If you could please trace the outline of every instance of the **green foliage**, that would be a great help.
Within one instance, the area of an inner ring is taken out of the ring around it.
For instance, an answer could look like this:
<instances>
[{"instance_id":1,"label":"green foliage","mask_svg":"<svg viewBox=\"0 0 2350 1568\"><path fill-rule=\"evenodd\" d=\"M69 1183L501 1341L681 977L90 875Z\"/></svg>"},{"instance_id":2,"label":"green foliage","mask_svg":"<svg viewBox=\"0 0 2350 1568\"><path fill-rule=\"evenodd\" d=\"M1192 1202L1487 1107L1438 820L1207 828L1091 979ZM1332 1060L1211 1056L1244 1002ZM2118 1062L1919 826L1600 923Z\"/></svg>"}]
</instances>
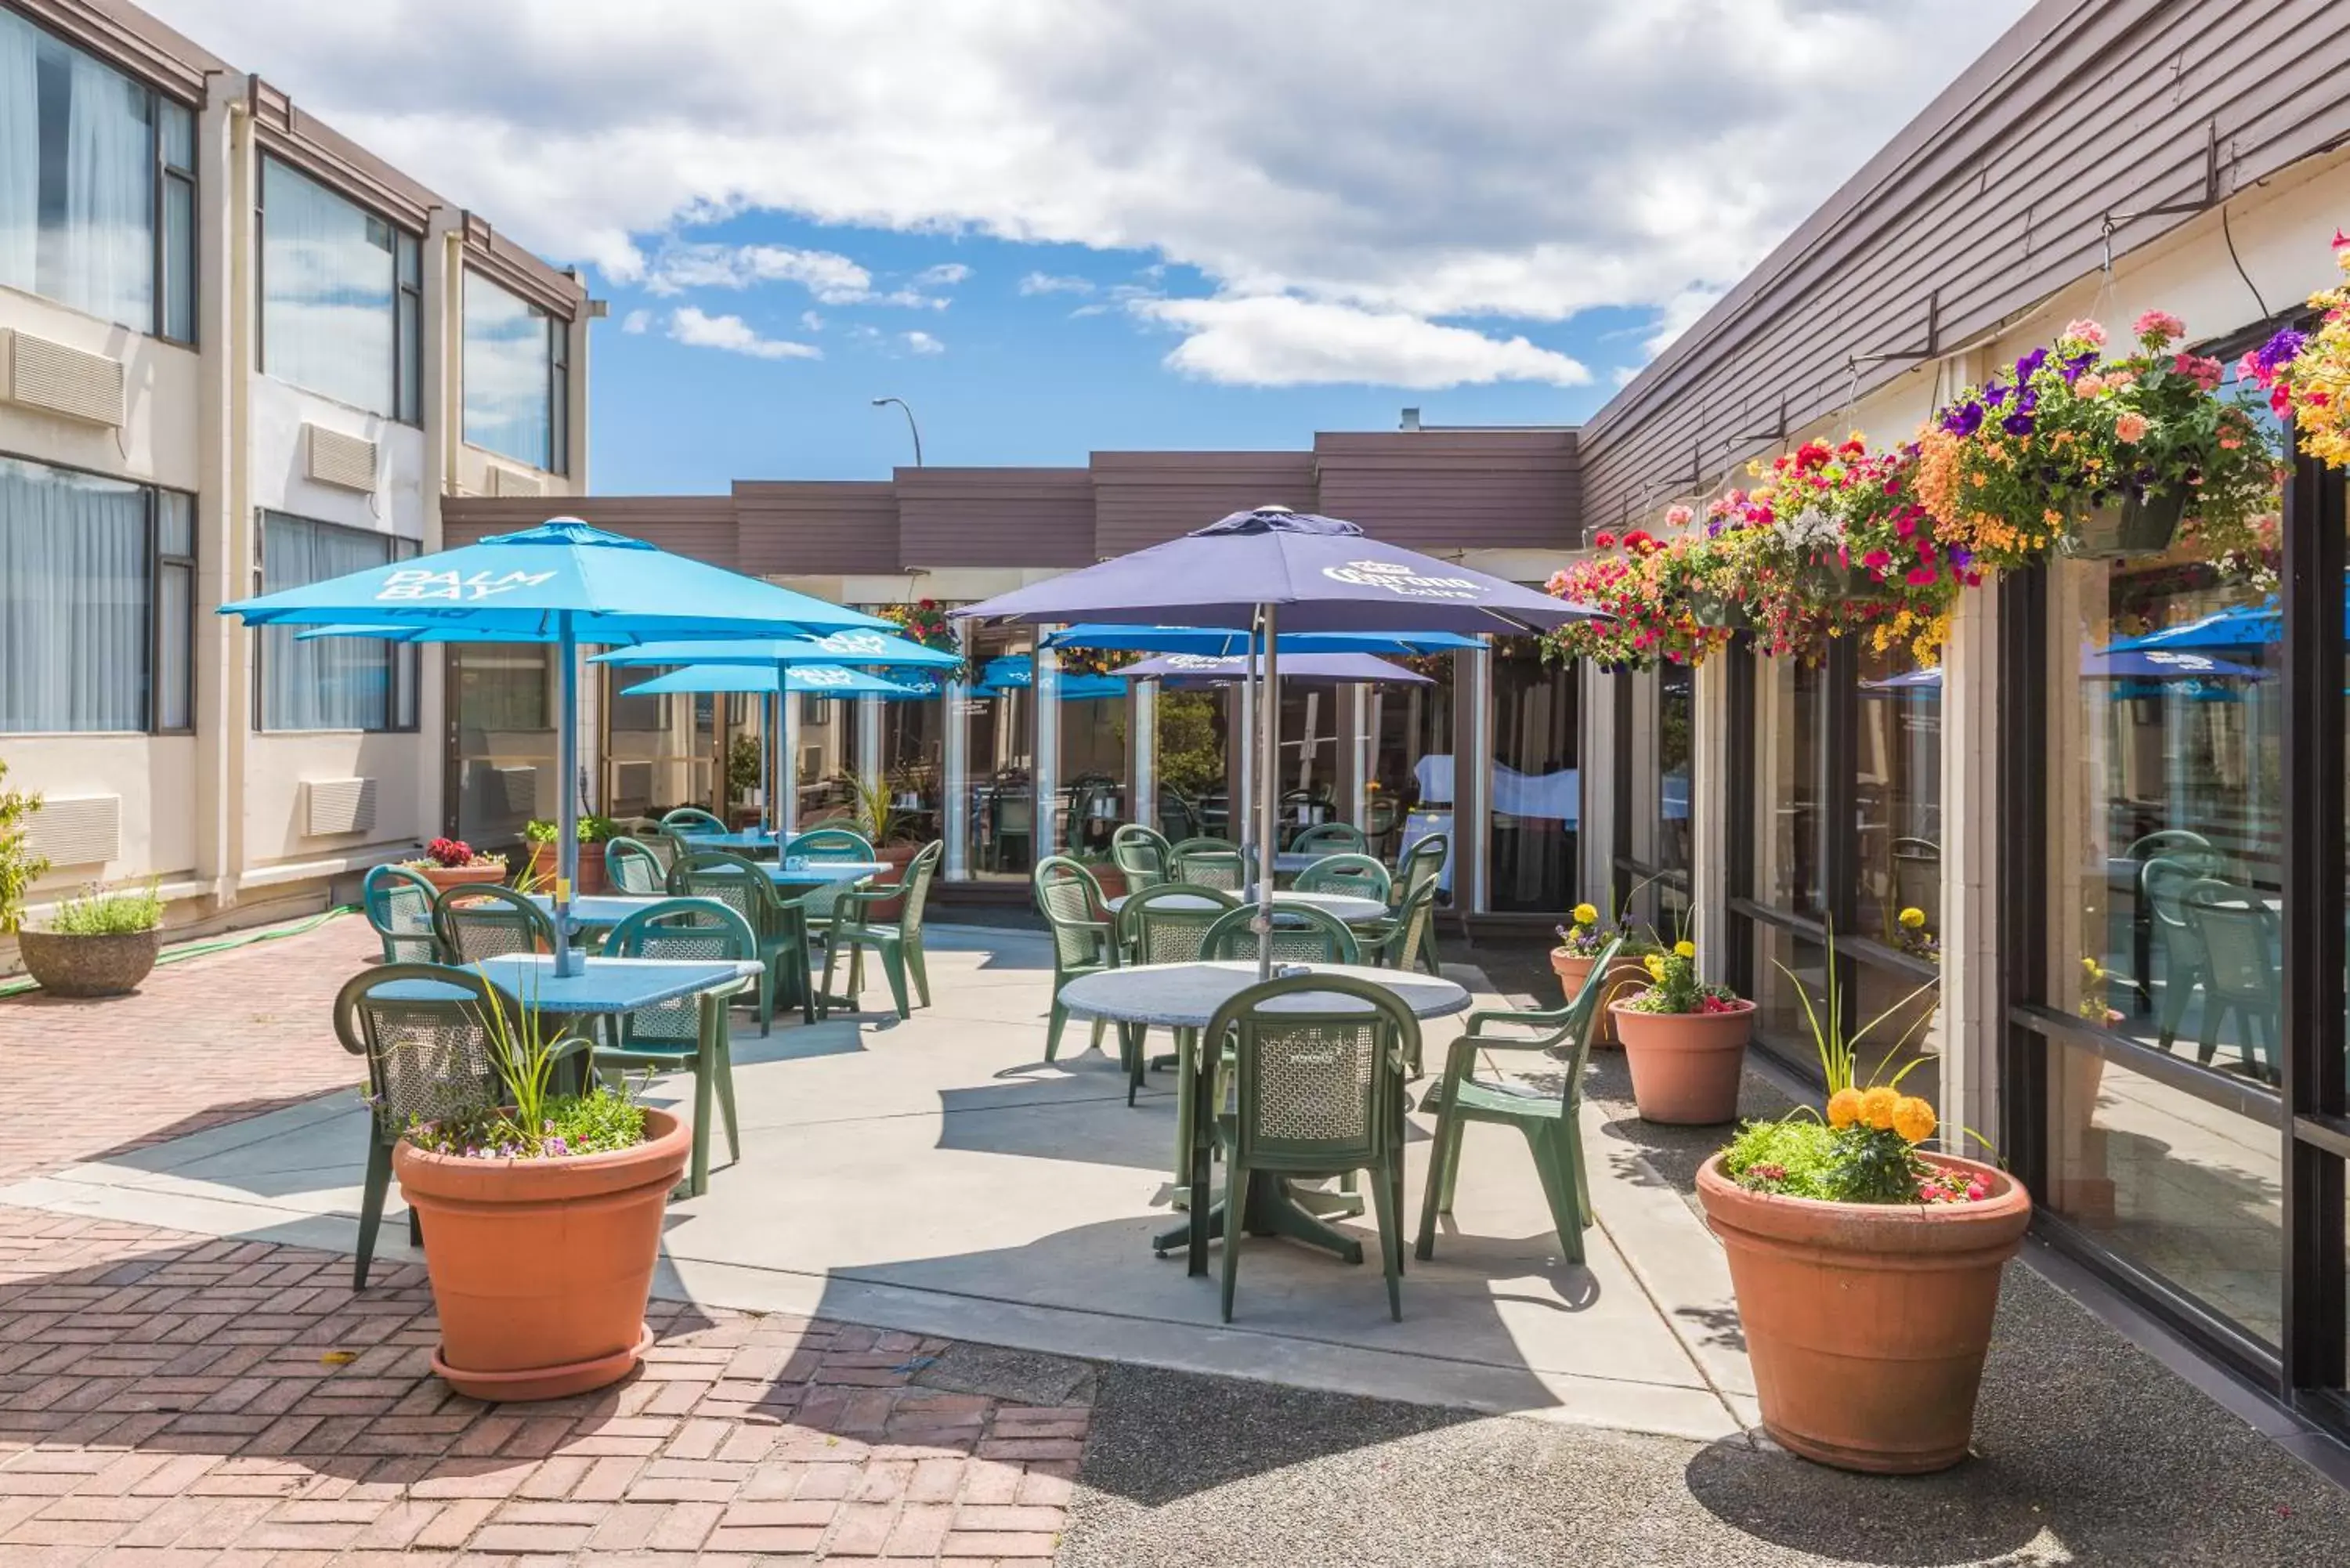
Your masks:
<instances>
[{"instance_id":1,"label":"green foliage","mask_svg":"<svg viewBox=\"0 0 2350 1568\"><path fill-rule=\"evenodd\" d=\"M733 739L728 752L726 777L729 802L738 803L747 800L751 791L760 786L762 773L762 744L757 737L742 733Z\"/></svg>"},{"instance_id":2,"label":"green foliage","mask_svg":"<svg viewBox=\"0 0 2350 1568\"><path fill-rule=\"evenodd\" d=\"M160 924L162 904L157 882L151 880L141 888L104 890L94 886L85 894L59 904L48 926L54 933L75 936L109 936L153 930Z\"/></svg>"},{"instance_id":3,"label":"green foliage","mask_svg":"<svg viewBox=\"0 0 2350 1568\"><path fill-rule=\"evenodd\" d=\"M1801 1002L1829 1097L1846 1088L1864 1088L1877 1082L1877 1075L1930 1023L1931 1011L1925 1012L1893 1043L1866 1082L1857 1077L1858 1043L1881 1024L1939 986L1939 980L1929 981L1856 1029L1847 1029L1842 989L1835 981L1837 967L1835 934L1831 927L1826 939L1825 968L1830 981L1817 999L1786 963L1773 961L1793 987ZM1889 1086L1898 1086L1902 1078L1927 1060L1921 1056L1884 1081Z\"/></svg>"},{"instance_id":4,"label":"green foliage","mask_svg":"<svg viewBox=\"0 0 2350 1568\"><path fill-rule=\"evenodd\" d=\"M1225 755L1214 730L1217 696L1212 692L1162 691L1159 696L1157 750L1160 787L1180 798L1194 799L1224 779Z\"/></svg>"},{"instance_id":5,"label":"green foliage","mask_svg":"<svg viewBox=\"0 0 2350 1568\"><path fill-rule=\"evenodd\" d=\"M612 818L589 813L577 820L576 831L577 841L583 844L594 844L605 842L618 834L619 826ZM524 832L525 841L534 845L552 845L557 841L560 827L556 821L535 819L526 824Z\"/></svg>"},{"instance_id":6,"label":"green foliage","mask_svg":"<svg viewBox=\"0 0 2350 1568\"><path fill-rule=\"evenodd\" d=\"M1735 1001L1735 993L1727 987L1701 982L1697 976L1694 952L1684 953L1678 949L1650 955L1644 961L1651 981L1649 988L1626 1004L1628 1010L1662 1014L1690 1014L1727 1011L1726 1004Z\"/></svg>"},{"instance_id":7,"label":"green foliage","mask_svg":"<svg viewBox=\"0 0 2350 1568\"><path fill-rule=\"evenodd\" d=\"M411 1142L432 1152L478 1158L558 1158L627 1148L643 1141L645 1113L625 1085L618 1091L599 1084L584 1095L557 1095L553 1088L559 1064L591 1046L578 1037L549 1039L546 1018L534 1004L525 1003L516 1015L496 1005L478 1014L503 1105L478 1106L429 1124L412 1123L407 1133Z\"/></svg>"},{"instance_id":8,"label":"green foliage","mask_svg":"<svg viewBox=\"0 0 2350 1568\"><path fill-rule=\"evenodd\" d=\"M1837 1130L1816 1119L1793 1118L1782 1121L1748 1123L1723 1155L1723 1173L1748 1189L1825 1201L1866 1204L1914 1204L1925 1199L1920 1184L1934 1179L1934 1170L1898 1132L1856 1125ZM1950 1196L1937 1192L1933 1200L1950 1201Z\"/></svg>"},{"instance_id":9,"label":"green foliage","mask_svg":"<svg viewBox=\"0 0 2350 1568\"><path fill-rule=\"evenodd\" d=\"M891 836L899 830L896 805L896 787L888 779L862 780L853 774L842 773L838 780L851 800L856 830L878 849L890 841Z\"/></svg>"},{"instance_id":10,"label":"green foliage","mask_svg":"<svg viewBox=\"0 0 2350 1568\"><path fill-rule=\"evenodd\" d=\"M7 764L0 760L0 934L14 933L21 924L25 896L34 882L49 868L47 859L32 852L27 844L29 819L41 806L39 794L5 788Z\"/></svg>"}]
</instances>

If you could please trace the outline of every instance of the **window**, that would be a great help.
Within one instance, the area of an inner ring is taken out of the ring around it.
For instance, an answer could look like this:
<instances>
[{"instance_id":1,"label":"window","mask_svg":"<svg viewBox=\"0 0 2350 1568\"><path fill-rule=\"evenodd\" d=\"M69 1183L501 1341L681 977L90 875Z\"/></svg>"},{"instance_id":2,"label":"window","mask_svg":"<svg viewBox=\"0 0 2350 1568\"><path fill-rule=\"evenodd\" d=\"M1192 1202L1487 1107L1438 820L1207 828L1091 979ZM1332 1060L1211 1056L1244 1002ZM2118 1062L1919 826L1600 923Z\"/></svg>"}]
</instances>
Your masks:
<instances>
[{"instance_id":1,"label":"window","mask_svg":"<svg viewBox=\"0 0 2350 1568\"><path fill-rule=\"evenodd\" d=\"M421 333L420 241L274 158L263 159L261 212L262 369L276 378L351 406L411 423L421 422Z\"/></svg>"},{"instance_id":2,"label":"window","mask_svg":"<svg viewBox=\"0 0 2350 1568\"><path fill-rule=\"evenodd\" d=\"M1617 674L1615 678L1617 734L1615 906L1626 920L1669 934L1685 929L1690 917L1693 840L1690 810L1693 760L1694 671L1686 665L1667 664L1649 675Z\"/></svg>"},{"instance_id":3,"label":"window","mask_svg":"<svg viewBox=\"0 0 2350 1568\"><path fill-rule=\"evenodd\" d=\"M0 9L0 285L22 289L135 329L188 343L194 338L192 112L8 12Z\"/></svg>"},{"instance_id":4,"label":"window","mask_svg":"<svg viewBox=\"0 0 2350 1568\"><path fill-rule=\"evenodd\" d=\"M190 667L193 582L193 502L187 496L16 460L0 459L0 733L184 731L191 714Z\"/></svg>"},{"instance_id":5,"label":"window","mask_svg":"<svg viewBox=\"0 0 2350 1568\"><path fill-rule=\"evenodd\" d=\"M1489 883L1491 906L1496 911L1565 911L1579 901L1578 825L1581 807L1578 768L1581 668L1544 661L1534 639L1496 639L1492 657L1492 786Z\"/></svg>"},{"instance_id":6,"label":"window","mask_svg":"<svg viewBox=\"0 0 2350 1568\"><path fill-rule=\"evenodd\" d=\"M567 472L569 323L468 269L463 280L463 437L473 445L550 472Z\"/></svg>"},{"instance_id":7,"label":"window","mask_svg":"<svg viewBox=\"0 0 2350 1568\"><path fill-rule=\"evenodd\" d=\"M377 639L331 638L301 640L292 628L263 628L258 663L260 728L265 731L408 731L416 727L417 653L413 646L397 646ZM271 512L262 513L263 592L279 592L415 555L415 542Z\"/></svg>"}]
</instances>

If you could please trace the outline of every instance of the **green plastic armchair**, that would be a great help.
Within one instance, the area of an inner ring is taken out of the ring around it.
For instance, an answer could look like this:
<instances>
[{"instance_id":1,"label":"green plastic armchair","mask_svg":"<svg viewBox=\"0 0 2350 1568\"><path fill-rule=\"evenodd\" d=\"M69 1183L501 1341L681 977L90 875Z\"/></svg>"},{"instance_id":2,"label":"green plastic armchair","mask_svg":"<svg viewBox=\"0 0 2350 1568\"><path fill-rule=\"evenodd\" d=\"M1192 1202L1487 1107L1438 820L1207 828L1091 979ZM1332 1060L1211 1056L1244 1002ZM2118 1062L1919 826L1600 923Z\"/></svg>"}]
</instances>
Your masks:
<instances>
[{"instance_id":1,"label":"green plastic armchair","mask_svg":"<svg viewBox=\"0 0 2350 1568\"><path fill-rule=\"evenodd\" d=\"M652 845L624 835L608 839L603 848L608 881L616 892L634 896L658 896L665 891L669 863ZM661 850L670 849L664 841Z\"/></svg>"},{"instance_id":2,"label":"green plastic armchair","mask_svg":"<svg viewBox=\"0 0 2350 1568\"><path fill-rule=\"evenodd\" d=\"M1360 964L1362 957L1354 932L1326 910L1308 906L1275 906L1273 911L1271 958L1276 963ZM1201 956L1207 961L1255 961L1259 955L1260 940L1252 924L1256 911L1253 906L1243 906L1218 916L1204 935Z\"/></svg>"},{"instance_id":3,"label":"green plastic armchair","mask_svg":"<svg viewBox=\"0 0 2350 1568\"><path fill-rule=\"evenodd\" d=\"M723 835L728 831L725 822L711 812L695 807L678 807L668 812L660 819L661 826L670 833L688 836L705 835Z\"/></svg>"},{"instance_id":4,"label":"green plastic armchair","mask_svg":"<svg viewBox=\"0 0 2350 1568\"><path fill-rule=\"evenodd\" d=\"M1383 905L1391 903L1394 893L1393 878L1385 865L1367 854L1346 852L1325 855L1298 875L1294 884L1296 891L1331 893L1375 899Z\"/></svg>"},{"instance_id":5,"label":"green plastic armchair","mask_svg":"<svg viewBox=\"0 0 2350 1568\"><path fill-rule=\"evenodd\" d=\"M1141 964L1191 963L1203 960L1207 935L1219 919L1240 908L1236 897L1215 888L1178 882L1167 884L1127 897L1117 914L1118 943L1131 963ZM1128 1075L1128 1104L1132 1106L1149 1064L1144 1048L1149 1033L1147 1025L1128 1024L1121 1030L1121 1052ZM1179 1054L1183 1044L1179 1031Z\"/></svg>"},{"instance_id":6,"label":"green plastic armchair","mask_svg":"<svg viewBox=\"0 0 2350 1568\"><path fill-rule=\"evenodd\" d=\"M900 881L886 887L846 889L837 896L827 936L821 993L830 997L837 958L845 948L851 953L850 996L858 994L861 951L872 949L882 966L899 1018L910 1017L908 981L910 976L922 1006L931 1005L922 940L922 924L929 889L943 851L943 841L934 841L923 848L907 867ZM893 924L866 919L866 910L902 895L899 919Z\"/></svg>"},{"instance_id":7,"label":"green plastic armchair","mask_svg":"<svg viewBox=\"0 0 2350 1568\"><path fill-rule=\"evenodd\" d=\"M1292 853L1326 854L1367 854L1367 839L1363 831L1348 823L1326 823L1302 829L1287 846Z\"/></svg>"},{"instance_id":8,"label":"green plastic armchair","mask_svg":"<svg viewBox=\"0 0 2350 1568\"><path fill-rule=\"evenodd\" d=\"M1045 1057L1047 1064L1055 1060L1068 1015L1060 993L1070 980L1118 966L1119 948L1102 895L1090 872L1076 860L1052 855L1038 862L1032 874L1032 888L1038 912L1046 921L1054 940L1054 990ZM1093 1022L1091 1046L1098 1049L1106 1024L1102 1020Z\"/></svg>"},{"instance_id":9,"label":"green plastic armchair","mask_svg":"<svg viewBox=\"0 0 2350 1568\"><path fill-rule=\"evenodd\" d=\"M1240 846L1222 839L1193 838L1173 845L1169 855L1173 879L1190 886L1237 893L1248 881L1246 860Z\"/></svg>"},{"instance_id":10,"label":"green plastic armchair","mask_svg":"<svg viewBox=\"0 0 2350 1568\"><path fill-rule=\"evenodd\" d=\"M1123 876L1128 893L1139 892L1171 879L1169 840L1155 829L1140 824L1126 824L1115 830L1110 843L1112 860Z\"/></svg>"},{"instance_id":11,"label":"green plastic armchair","mask_svg":"<svg viewBox=\"0 0 2350 1568\"><path fill-rule=\"evenodd\" d=\"M520 953L554 953L557 939L550 916L521 891L500 884L468 884L443 889L434 900L433 923L442 955L452 963L469 966L489 957Z\"/></svg>"},{"instance_id":12,"label":"green plastic armchair","mask_svg":"<svg viewBox=\"0 0 2350 1568\"><path fill-rule=\"evenodd\" d=\"M403 867L383 864L370 869L362 881L362 908L369 923L381 940L383 963L435 962L441 955L432 916L437 891L427 878Z\"/></svg>"},{"instance_id":13,"label":"green plastic armchair","mask_svg":"<svg viewBox=\"0 0 2350 1568\"><path fill-rule=\"evenodd\" d=\"M770 1033L776 1002L798 1002L806 1023L813 1024L816 1017L807 931L799 906L781 897L764 868L743 857L721 851L706 850L688 853L671 868L668 889L673 897L714 899L743 919L758 940L757 959L764 967L756 998L763 1036Z\"/></svg>"},{"instance_id":14,"label":"green plastic armchair","mask_svg":"<svg viewBox=\"0 0 2350 1568\"><path fill-rule=\"evenodd\" d=\"M633 1066L690 1073L694 1085L689 1191L697 1196L707 1189L712 1099L714 1092L723 1122L730 1164L739 1161L739 1134L729 1034L723 1004L705 1010L697 995L625 1013L616 1021L612 1042L595 1048L590 1061L598 1068L621 1069ZM678 898L632 912L608 935L605 956L681 961L758 961L759 940L747 921L734 910L713 899Z\"/></svg>"}]
</instances>

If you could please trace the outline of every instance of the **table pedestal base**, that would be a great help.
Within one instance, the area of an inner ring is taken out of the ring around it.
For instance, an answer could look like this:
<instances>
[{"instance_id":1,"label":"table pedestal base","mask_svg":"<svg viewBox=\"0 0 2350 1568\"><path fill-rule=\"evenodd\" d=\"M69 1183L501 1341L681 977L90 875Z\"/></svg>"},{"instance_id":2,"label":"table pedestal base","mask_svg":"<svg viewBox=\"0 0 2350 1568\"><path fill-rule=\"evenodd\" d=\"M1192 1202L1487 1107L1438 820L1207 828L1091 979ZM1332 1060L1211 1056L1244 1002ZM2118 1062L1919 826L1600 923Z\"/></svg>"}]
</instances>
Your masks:
<instances>
[{"instance_id":1,"label":"table pedestal base","mask_svg":"<svg viewBox=\"0 0 2350 1568\"><path fill-rule=\"evenodd\" d=\"M1347 1263L1360 1265L1365 1258L1360 1241L1324 1221L1323 1215L1349 1216L1362 1213L1363 1201L1358 1195L1309 1189L1300 1191L1279 1175L1252 1172L1243 1223L1246 1234L1263 1237L1284 1237L1331 1252ZM1210 1207L1203 1222L1191 1220L1152 1237L1155 1255L1164 1258L1180 1247L1190 1251L1192 1274L1205 1272L1205 1244L1222 1238L1225 1222L1225 1199Z\"/></svg>"}]
</instances>

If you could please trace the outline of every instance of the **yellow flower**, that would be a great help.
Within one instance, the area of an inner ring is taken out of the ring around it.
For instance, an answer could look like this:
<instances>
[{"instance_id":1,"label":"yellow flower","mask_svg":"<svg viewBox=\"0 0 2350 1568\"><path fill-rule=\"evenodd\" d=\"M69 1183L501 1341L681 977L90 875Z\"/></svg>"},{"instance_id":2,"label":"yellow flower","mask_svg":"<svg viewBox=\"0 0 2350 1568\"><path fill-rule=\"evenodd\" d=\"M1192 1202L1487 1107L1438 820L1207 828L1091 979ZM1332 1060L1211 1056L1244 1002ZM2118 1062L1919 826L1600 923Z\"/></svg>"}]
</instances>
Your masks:
<instances>
[{"instance_id":1,"label":"yellow flower","mask_svg":"<svg viewBox=\"0 0 2350 1568\"><path fill-rule=\"evenodd\" d=\"M1915 930L1922 929L1927 921L1923 910L1915 907L1908 907L1900 910L1898 918L1900 925L1906 929Z\"/></svg>"},{"instance_id":2,"label":"yellow flower","mask_svg":"<svg viewBox=\"0 0 2350 1568\"><path fill-rule=\"evenodd\" d=\"M1574 924L1580 926L1589 926L1597 923L1598 912L1593 905L1586 902L1576 905L1572 912Z\"/></svg>"},{"instance_id":3,"label":"yellow flower","mask_svg":"<svg viewBox=\"0 0 2350 1568\"><path fill-rule=\"evenodd\" d=\"M1902 1097L1897 1091L1889 1086L1878 1085L1866 1089L1861 1096L1861 1119L1872 1128L1885 1130L1893 1127L1897 1109Z\"/></svg>"},{"instance_id":4,"label":"yellow flower","mask_svg":"<svg viewBox=\"0 0 2350 1568\"><path fill-rule=\"evenodd\" d=\"M1644 967L1652 979L1662 980L1664 970L1664 960L1662 955L1651 953L1644 959Z\"/></svg>"},{"instance_id":5,"label":"yellow flower","mask_svg":"<svg viewBox=\"0 0 2350 1568\"><path fill-rule=\"evenodd\" d=\"M1935 1134L1939 1123L1931 1106L1923 1097L1905 1096L1900 1098L1892 1116L1892 1127L1904 1139L1912 1144L1921 1143Z\"/></svg>"},{"instance_id":6,"label":"yellow flower","mask_svg":"<svg viewBox=\"0 0 2350 1568\"><path fill-rule=\"evenodd\" d=\"M1687 959L1694 959L1697 951L1695 945L1692 941L1685 940L1675 942L1674 950L1676 955Z\"/></svg>"},{"instance_id":7,"label":"yellow flower","mask_svg":"<svg viewBox=\"0 0 2350 1568\"><path fill-rule=\"evenodd\" d=\"M1838 1089L1829 1099L1826 1107L1827 1119L1832 1127L1842 1128L1852 1125L1861 1118L1863 1097L1858 1090L1851 1087Z\"/></svg>"}]
</instances>

